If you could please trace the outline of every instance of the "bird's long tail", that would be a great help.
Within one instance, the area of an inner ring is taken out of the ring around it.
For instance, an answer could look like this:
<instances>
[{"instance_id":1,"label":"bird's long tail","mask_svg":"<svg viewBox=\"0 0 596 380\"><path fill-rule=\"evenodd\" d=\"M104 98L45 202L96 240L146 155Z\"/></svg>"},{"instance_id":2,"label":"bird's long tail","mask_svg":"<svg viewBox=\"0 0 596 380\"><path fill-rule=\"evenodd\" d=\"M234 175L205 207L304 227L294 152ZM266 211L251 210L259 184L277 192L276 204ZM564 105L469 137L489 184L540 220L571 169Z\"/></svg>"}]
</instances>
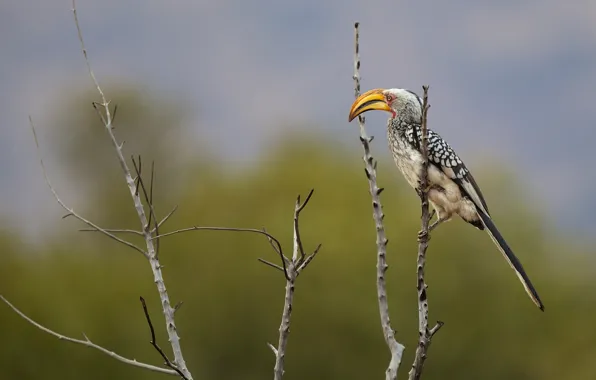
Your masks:
<instances>
[{"instance_id":1,"label":"bird's long tail","mask_svg":"<svg viewBox=\"0 0 596 380\"><path fill-rule=\"evenodd\" d=\"M481 210L477 211L487 231L491 238L510 265L515 271L517 275L524 287L527 293L534 303L544 312L544 306L525 271L522 265L504 239L493 222L490 216L485 213Z\"/></svg>"}]
</instances>

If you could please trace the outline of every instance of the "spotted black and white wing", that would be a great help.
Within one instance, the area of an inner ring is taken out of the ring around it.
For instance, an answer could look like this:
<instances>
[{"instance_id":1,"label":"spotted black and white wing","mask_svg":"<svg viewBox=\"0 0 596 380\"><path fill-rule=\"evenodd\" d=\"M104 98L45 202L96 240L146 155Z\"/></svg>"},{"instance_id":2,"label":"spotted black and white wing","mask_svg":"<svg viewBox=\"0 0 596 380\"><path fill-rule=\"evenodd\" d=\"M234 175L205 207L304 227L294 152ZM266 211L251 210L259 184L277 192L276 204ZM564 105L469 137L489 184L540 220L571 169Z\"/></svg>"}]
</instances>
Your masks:
<instances>
[{"instance_id":1,"label":"spotted black and white wing","mask_svg":"<svg viewBox=\"0 0 596 380\"><path fill-rule=\"evenodd\" d=\"M457 184L464 195L473 201L476 206L489 215L488 207L480 189L471 173L462 161L451 147L440 135L429 129L427 142L429 162L437 167ZM421 130L417 125L416 127L408 130L405 135L408 140L416 149L420 150ZM414 137L414 130L416 135Z\"/></svg>"}]
</instances>

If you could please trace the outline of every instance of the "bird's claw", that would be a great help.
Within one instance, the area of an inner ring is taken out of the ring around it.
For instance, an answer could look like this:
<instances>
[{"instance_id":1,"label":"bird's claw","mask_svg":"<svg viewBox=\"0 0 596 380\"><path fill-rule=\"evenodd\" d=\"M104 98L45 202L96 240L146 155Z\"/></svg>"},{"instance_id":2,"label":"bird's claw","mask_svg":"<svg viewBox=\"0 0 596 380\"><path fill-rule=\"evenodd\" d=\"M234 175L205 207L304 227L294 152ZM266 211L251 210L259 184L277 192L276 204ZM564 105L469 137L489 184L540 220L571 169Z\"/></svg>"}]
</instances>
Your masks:
<instances>
[{"instance_id":1,"label":"bird's claw","mask_svg":"<svg viewBox=\"0 0 596 380\"><path fill-rule=\"evenodd\" d=\"M429 231L424 231L422 230L418 232L418 242L422 242L424 240L428 242L430 240L430 236Z\"/></svg>"},{"instance_id":2,"label":"bird's claw","mask_svg":"<svg viewBox=\"0 0 596 380\"><path fill-rule=\"evenodd\" d=\"M436 210L433 209L430 213L429 217L429 221L431 221L436 214Z\"/></svg>"},{"instance_id":3,"label":"bird's claw","mask_svg":"<svg viewBox=\"0 0 596 380\"><path fill-rule=\"evenodd\" d=\"M416 189L416 191L420 198L421 196L422 198L423 192L427 194L431 189L433 187L432 184L427 184L427 185L424 191L422 188L422 185L420 181L418 181L418 186Z\"/></svg>"}]
</instances>

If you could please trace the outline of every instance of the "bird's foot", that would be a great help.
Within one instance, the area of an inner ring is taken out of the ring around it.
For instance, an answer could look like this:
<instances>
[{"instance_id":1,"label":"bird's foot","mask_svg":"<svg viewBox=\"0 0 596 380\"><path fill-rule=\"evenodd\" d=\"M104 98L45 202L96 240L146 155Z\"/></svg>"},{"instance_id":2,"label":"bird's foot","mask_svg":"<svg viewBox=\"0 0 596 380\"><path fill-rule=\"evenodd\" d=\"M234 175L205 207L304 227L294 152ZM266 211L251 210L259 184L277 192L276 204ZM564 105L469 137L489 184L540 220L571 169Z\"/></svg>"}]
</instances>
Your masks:
<instances>
[{"instance_id":1,"label":"bird's foot","mask_svg":"<svg viewBox=\"0 0 596 380\"><path fill-rule=\"evenodd\" d=\"M429 225L427 231L422 231L422 230L418 232L418 240L419 242L424 239L428 242L430 239L430 232L434 230L437 227L443 222L447 220L448 219L441 219L439 216L436 221ZM435 213L433 209L433 213L431 214L431 218L433 217Z\"/></svg>"},{"instance_id":2,"label":"bird's foot","mask_svg":"<svg viewBox=\"0 0 596 380\"><path fill-rule=\"evenodd\" d=\"M436 228L437 227L443 222L447 220L445 219L441 219L439 216L438 219L436 221L429 225L428 230L430 232Z\"/></svg>"},{"instance_id":3,"label":"bird's foot","mask_svg":"<svg viewBox=\"0 0 596 380\"><path fill-rule=\"evenodd\" d=\"M436 210L434 208L430 213L429 217L429 221L431 221L436 214Z\"/></svg>"},{"instance_id":4,"label":"bird's foot","mask_svg":"<svg viewBox=\"0 0 596 380\"><path fill-rule=\"evenodd\" d=\"M426 241L427 243L430 239L430 233L429 235L430 229L427 231L422 231L422 230L418 232L418 242Z\"/></svg>"},{"instance_id":5,"label":"bird's foot","mask_svg":"<svg viewBox=\"0 0 596 380\"><path fill-rule=\"evenodd\" d=\"M419 197L422 197L423 193L423 190L421 181L418 181L418 185L416 189L415 189ZM434 186L430 183L427 183L427 185L424 191L427 195L428 193L433 187Z\"/></svg>"}]
</instances>

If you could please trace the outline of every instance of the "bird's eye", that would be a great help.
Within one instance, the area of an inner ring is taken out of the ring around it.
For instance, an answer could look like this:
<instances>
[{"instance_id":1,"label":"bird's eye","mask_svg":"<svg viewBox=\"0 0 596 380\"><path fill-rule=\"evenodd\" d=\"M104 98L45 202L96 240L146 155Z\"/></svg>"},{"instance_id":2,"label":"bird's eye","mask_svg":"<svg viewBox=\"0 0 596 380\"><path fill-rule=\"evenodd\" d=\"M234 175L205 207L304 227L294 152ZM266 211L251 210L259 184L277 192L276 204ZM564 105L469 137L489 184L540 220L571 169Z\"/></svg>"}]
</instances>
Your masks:
<instances>
[{"instance_id":1,"label":"bird's eye","mask_svg":"<svg viewBox=\"0 0 596 380\"><path fill-rule=\"evenodd\" d=\"M394 96L389 94L386 96L387 102L392 102L394 100Z\"/></svg>"}]
</instances>

